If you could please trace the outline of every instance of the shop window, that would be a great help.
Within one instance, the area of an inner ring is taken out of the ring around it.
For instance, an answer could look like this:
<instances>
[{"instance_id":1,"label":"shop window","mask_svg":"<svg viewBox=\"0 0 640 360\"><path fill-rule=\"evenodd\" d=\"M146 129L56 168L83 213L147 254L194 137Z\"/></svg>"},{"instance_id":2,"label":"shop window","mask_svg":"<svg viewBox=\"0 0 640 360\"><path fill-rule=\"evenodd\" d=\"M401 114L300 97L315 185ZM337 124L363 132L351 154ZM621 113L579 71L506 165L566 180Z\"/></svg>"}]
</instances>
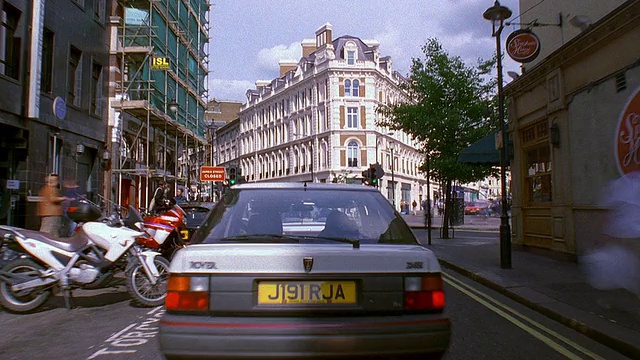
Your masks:
<instances>
[{"instance_id":1,"label":"shop window","mask_svg":"<svg viewBox=\"0 0 640 360\"><path fill-rule=\"evenodd\" d=\"M525 155L527 171L525 179L525 187L528 202L532 204L539 203L543 203L552 201L552 183L551 176L552 166L550 150L548 144L525 150Z\"/></svg>"}]
</instances>

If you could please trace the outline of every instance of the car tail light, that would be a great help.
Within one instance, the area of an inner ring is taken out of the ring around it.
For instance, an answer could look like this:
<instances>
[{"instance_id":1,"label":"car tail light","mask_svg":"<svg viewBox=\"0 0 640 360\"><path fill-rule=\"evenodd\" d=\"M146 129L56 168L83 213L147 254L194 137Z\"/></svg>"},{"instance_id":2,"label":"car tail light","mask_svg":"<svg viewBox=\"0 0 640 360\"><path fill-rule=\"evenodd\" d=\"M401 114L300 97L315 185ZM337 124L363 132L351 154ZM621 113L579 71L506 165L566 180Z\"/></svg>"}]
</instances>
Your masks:
<instances>
[{"instance_id":1,"label":"car tail light","mask_svg":"<svg viewBox=\"0 0 640 360\"><path fill-rule=\"evenodd\" d=\"M442 279L440 274L431 274L424 276L407 276L404 280L404 310L410 310L442 311L445 306L445 297Z\"/></svg>"},{"instance_id":2,"label":"car tail light","mask_svg":"<svg viewBox=\"0 0 640 360\"><path fill-rule=\"evenodd\" d=\"M209 307L209 278L206 276L192 276L170 275L168 281L167 290L167 294L165 302L165 308L169 311L206 311Z\"/></svg>"}]
</instances>

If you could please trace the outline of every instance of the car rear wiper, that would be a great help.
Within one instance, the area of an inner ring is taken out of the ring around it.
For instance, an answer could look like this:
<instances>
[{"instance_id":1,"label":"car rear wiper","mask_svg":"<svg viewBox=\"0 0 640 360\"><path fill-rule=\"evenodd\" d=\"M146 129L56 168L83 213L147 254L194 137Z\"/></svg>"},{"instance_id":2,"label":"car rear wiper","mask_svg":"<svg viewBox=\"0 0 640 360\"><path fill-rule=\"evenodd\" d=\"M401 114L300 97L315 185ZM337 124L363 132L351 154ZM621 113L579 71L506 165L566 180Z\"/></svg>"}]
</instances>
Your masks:
<instances>
[{"instance_id":1,"label":"car rear wiper","mask_svg":"<svg viewBox=\"0 0 640 360\"><path fill-rule=\"evenodd\" d=\"M219 241L224 242L243 242L266 243L299 243L299 239L300 238L286 235L272 234L245 234L247 235L242 235L227 237L219 239Z\"/></svg>"},{"instance_id":2,"label":"car rear wiper","mask_svg":"<svg viewBox=\"0 0 640 360\"><path fill-rule=\"evenodd\" d=\"M360 241L355 239L351 239L343 237L323 236L298 236L298 238L303 239L324 239L339 242L352 244L353 248L360 248Z\"/></svg>"}]
</instances>

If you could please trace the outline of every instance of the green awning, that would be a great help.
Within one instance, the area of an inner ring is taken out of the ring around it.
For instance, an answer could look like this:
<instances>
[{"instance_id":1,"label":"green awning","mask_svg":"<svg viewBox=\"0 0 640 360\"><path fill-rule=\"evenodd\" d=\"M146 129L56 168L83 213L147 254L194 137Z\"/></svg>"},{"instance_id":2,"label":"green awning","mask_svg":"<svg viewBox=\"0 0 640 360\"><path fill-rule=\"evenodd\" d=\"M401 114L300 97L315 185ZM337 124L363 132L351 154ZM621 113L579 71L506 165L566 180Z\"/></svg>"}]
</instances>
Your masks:
<instances>
[{"instance_id":1,"label":"green awning","mask_svg":"<svg viewBox=\"0 0 640 360\"><path fill-rule=\"evenodd\" d=\"M458 159L461 163L479 164L496 165L500 165L500 149L496 149L495 136L500 132L496 130L472 144L463 150L461 152Z\"/></svg>"}]
</instances>

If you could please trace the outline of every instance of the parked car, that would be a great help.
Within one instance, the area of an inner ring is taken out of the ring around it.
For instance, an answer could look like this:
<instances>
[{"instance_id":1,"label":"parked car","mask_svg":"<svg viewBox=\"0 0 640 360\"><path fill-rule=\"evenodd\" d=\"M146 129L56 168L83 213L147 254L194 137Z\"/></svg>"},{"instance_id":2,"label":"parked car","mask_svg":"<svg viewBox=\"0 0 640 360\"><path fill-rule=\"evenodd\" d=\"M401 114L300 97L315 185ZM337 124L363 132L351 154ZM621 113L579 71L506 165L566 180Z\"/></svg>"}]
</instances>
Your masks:
<instances>
[{"instance_id":1,"label":"parked car","mask_svg":"<svg viewBox=\"0 0 640 360\"><path fill-rule=\"evenodd\" d=\"M193 234L201 225L211 210L215 205L215 202L189 202L185 203L181 203L180 206L184 211L186 215L187 223L186 229L182 231L182 238L185 242L189 242Z\"/></svg>"},{"instance_id":2,"label":"parked car","mask_svg":"<svg viewBox=\"0 0 640 360\"><path fill-rule=\"evenodd\" d=\"M218 358L324 358L338 356L419 356L430 354L439 357L449 346L451 331L450 321L445 311L445 295L440 265L432 252L418 243L411 230L376 188L353 185L295 183L260 183L234 186L214 208L201 227L191 238L191 244L177 252L171 264L165 311L160 323L159 342L162 353L169 359L187 357Z\"/></svg>"},{"instance_id":3,"label":"parked car","mask_svg":"<svg viewBox=\"0 0 640 360\"><path fill-rule=\"evenodd\" d=\"M491 203L487 200L477 200L469 202L465 205L465 215L487 215L490 210Z\"/></svg>"}]
</instances>

